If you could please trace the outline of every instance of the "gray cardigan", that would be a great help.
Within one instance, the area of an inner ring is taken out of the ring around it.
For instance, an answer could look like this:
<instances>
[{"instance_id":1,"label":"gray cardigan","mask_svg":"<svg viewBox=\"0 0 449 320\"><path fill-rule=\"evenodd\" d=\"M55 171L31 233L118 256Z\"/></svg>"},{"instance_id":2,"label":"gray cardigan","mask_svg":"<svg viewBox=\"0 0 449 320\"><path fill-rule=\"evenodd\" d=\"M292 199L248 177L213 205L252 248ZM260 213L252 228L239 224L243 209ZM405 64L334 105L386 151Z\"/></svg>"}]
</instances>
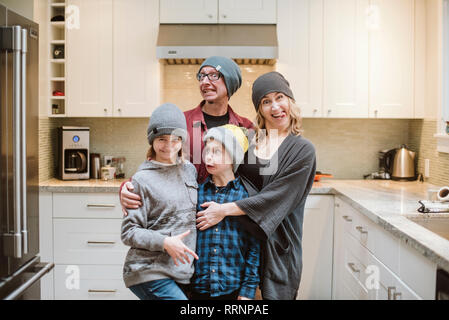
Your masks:
<instances>
[{"instance_id":1,"label":"gray cardigan","mask_svg":"<svg viewBox=\"0 0 449 320\"><path fill-rule=\"evenodd\" d=\"M170 278L180 283L187 284L193 273L193 258L189 257L192 263L175 265L172 259L163 248L163 242L166 237L180 234L188 230L192 232L182 240L191 250L195 251L196 241L196 210L198 185L196 179L197 174L194 166L189 161L172 166L166 166L149 161L145 161L139 168L137 173L133 176L132 181L135 191L142 198L142 207L135 209L128 209L128 216L123 219L121 231L121 239L125 245L131 246L126 258L123 270L124 281L127 287L146 282L166 278Z\"/></svg>"},{"instance_id":2,"label":"gray cardigan","mask_svg":"<svg viewBox=\"0 0 449 320\"><path fill-rule=\"evenodd\" d=\"M275 300L281 299L286 300L295 299L300 282L302 269L302 233L305 201L312 187L316 168L316 158L314 145L303 137L290 135L283 141L276 154L278 161L278 169L274 174L265 176L260 192L245 175L244 166L239 171L243 182L248 191L250 197L236 202L237 206L245 212L247 216L242 216L241 221L252 234L263 241L261 251L262 255L261 268L261 291L264 299Z\"/></svg>"}]
</instances>

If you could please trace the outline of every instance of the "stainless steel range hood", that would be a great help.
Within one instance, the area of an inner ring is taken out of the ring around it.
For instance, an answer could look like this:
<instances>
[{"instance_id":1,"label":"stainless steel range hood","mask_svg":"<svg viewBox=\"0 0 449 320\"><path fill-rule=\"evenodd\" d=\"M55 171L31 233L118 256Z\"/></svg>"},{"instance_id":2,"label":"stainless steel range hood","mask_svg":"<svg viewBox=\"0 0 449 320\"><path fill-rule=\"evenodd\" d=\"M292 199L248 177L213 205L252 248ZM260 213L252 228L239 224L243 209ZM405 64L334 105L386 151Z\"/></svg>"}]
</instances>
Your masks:
<instances>
[{"instance_id":1,"label":"stainless steel range hood","mask_svg":"<svg viewBox=\"0 0 449 320\"><path fill-rule=\"evenodd\" d=\"M276 25L247 25L215 24L211 25L197 24L161 24L159 30L157 45L157 58L162 59L171 64L184 64L201 63L205 58L216 55L225 56L234 59L239 63L252 64L273 64L278 57L278 46L276 30Z\"/></svg>"}]
</instances>

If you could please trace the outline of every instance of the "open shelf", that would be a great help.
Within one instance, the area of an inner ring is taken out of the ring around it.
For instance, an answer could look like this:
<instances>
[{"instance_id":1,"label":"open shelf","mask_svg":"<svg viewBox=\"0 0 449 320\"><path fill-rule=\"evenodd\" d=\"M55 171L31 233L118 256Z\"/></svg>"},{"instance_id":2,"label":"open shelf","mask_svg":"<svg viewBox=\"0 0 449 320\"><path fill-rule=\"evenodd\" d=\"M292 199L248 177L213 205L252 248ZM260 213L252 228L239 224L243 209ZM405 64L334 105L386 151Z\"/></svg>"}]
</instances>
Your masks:
<instances>
[{"instance_id":1,"label":"open shelf","mask_svg":"<svg viewBox=\"0 0 449 320\"><path fill-rule=\"evenodd\" d=\"M49 46L49 54L48 58L49 64L49 97L48 101L49 105L49 117L65 117L66 109L66 96L53 96L53 91L57 90L66 94L65 56L66 52L66 25L65 18L66 0L48 0L48 14L49 24L48 28ZM50 21L53 19L58 21Z\"/></svg>"}]
</instances>

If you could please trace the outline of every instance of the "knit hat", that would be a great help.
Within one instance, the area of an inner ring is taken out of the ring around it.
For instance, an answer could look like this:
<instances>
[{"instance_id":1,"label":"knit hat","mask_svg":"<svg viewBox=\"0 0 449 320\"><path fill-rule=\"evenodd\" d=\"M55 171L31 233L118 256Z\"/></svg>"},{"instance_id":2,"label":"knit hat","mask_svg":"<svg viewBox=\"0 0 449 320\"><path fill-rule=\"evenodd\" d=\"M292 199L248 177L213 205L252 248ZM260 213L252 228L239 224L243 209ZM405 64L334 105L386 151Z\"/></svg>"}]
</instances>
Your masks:
<instances>
[{"instance_id":1,"label":"knit hat","mask_svg":"<svg viewBox=\"0 0 449 320\"><path fill-rule=\"evenodd\" d=\"M149 125L147 129L147 136L149 144L151 145L156 137L163 135L168 135L173 134L181 137L184 142L187 137L187 129L186 120L184 114L175 104L167 103L163 104L154 110L150 118Z\"/></svg>"},{"instance_id":2,"label":"knit hat","mask_svg":"<svg viewBox=\"0 0 449 320\"><path fill-rule=\"evenodd\" d=\"M210 66L214 68L222 74L224 78L225 84L227 89L228 97L229 98L241 87L242 81L241 71L238 65L231 59L225 57L219 56L213 56L206 59L202 64L199 69L198 73L200 73L204 66Z\"/></svg>"},{"instance_id":3,"label":"knit hat","mask_svg":"<svg viewBox=\"0 0 449 320\"><path fill-rule=\"evenodd\" d=\"M203 139L204 142L206 143L208 139L212 138L220 142L225 148L228 153L231 157L233 161L233 169L235 173L242 162L249 145L248 140L242 128L229 124L221 126L212 128L208 130Z\"/></svg>"},{"instance_id":4,"label":"knit hat","mask_svg":"<svg viewBox=\"0 0 449 320\"><path fill-rule=\"evenodd\" d=\"M252 91L252 100L256 110L256 112L259 108L260 102L265 95L274 92L280 92L284 94L294 100L294 97L288 81L278 72L269 72L257 78L253 84Z\"/></svg>"}]
</instances>

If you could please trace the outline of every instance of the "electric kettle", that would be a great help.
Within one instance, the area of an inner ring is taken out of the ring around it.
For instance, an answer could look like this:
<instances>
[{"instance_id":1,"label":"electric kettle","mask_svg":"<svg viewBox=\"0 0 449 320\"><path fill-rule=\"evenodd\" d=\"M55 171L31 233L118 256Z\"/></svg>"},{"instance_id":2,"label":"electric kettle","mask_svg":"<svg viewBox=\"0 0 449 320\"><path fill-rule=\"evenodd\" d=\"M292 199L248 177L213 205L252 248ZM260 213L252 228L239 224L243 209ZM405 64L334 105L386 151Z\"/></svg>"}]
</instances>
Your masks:
<instances>
[{"instance_id":1,"label":"electric kettle","mask_svg":"<svg viewBox=\"0 0 449 320\"><path fill-rule=\"evenodd\" d=\"M391 167L391 179L401 181L411 181L416 180L415 167L415 152L408 150L406 145L402 145L399 149L396 149L394 154L393 161Z\"/></svg>"}]
</instances>

